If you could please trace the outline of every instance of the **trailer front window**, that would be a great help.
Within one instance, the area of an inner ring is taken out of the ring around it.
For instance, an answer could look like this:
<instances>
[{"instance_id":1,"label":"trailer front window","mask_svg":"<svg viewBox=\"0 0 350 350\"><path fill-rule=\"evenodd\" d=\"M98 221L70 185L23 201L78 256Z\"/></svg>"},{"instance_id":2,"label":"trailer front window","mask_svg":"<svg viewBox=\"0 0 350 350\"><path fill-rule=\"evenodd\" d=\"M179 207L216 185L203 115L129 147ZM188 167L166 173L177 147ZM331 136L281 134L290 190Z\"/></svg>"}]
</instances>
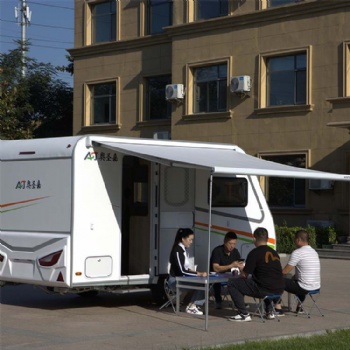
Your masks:
<instances>
[{"instance_id":1,"label":"trailer front window","mask_svg":"<svg viewBox=\"0 0 350 350\"><path fill-rule=\"evenodd\" d=\"M212 194L212 207L245 207L248 202L248 184L246 178L213 177ZM209 202L209 182L208 184L208 204Z\"/></svg>"}]
</instances>

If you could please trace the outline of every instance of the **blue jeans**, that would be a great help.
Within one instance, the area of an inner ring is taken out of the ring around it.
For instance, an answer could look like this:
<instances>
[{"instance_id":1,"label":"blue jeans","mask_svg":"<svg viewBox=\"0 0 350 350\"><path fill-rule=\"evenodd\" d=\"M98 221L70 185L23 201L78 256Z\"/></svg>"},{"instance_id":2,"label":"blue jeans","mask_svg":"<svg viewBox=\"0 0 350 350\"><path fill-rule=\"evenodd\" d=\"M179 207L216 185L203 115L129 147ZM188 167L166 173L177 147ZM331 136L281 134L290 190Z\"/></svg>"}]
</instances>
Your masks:
<instances>
[{"instance_id":1,"label":"blue jeans","mask_svg":"<svg viewBox=\"0 0 350 350\"><path fill-rule=\"evenodd\" d=\"M180 296L183 292L187 293L191 293L191 296L190 303L202 306L205 302L205 295L204 291L198 290L181 290L180 288ZM175 292L176 288L176 277L171 276L170 275L168 280L170 288L172 288Z\"/></svg>"}]
</instances>

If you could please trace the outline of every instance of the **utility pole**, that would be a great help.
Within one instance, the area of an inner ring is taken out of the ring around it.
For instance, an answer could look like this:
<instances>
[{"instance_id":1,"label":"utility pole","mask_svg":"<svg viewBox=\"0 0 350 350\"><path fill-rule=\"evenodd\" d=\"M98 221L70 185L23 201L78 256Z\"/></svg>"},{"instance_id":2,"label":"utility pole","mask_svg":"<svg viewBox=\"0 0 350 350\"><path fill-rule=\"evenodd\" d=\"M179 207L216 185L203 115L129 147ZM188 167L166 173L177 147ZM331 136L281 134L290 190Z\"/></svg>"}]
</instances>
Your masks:
<instances>
[{"instance_id":1,"label":"utility pole","mask_svg":"<svg viewBox=\"0 0 350 350\"><path fill-rule=\"evenodd\" d=\"M22 59L22 76L25 77L26 73L25 62L26 64L26 29L29 25L31 20L31 12L28 7L26 3L26 0L20 0L18 7L15 7L15 15L17 22L19 22L21 26L21 37ZM19 20L19 16L20 18L20 23Z\"/></svg>"}]
</instances>

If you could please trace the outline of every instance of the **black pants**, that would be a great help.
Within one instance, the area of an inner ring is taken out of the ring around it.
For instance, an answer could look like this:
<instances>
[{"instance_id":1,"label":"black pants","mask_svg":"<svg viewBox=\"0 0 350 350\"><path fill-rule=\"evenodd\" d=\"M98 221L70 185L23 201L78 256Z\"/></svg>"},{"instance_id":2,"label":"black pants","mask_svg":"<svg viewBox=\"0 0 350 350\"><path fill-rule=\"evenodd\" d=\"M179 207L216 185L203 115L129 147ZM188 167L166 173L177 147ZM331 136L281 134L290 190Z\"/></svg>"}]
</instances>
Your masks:
<instances>
[{"instance_id":1,"label":"black pants","mask_svg":"<svg viewBox=\"0 0 350 350\"><path fill-rule=\"evenodd\" d=\"M289 293L295 294L300 300L302 303L305 299L306 295L308 292L308 291L300 287L297 280L292 279L288 278L285 278L285 291L287 291Z\"/></svg>"},{"instance_id":2,"label":"black pants","mask_svg":"<svg viewBox=\"0 0 350 350\"><path fill-rule=\"evenodd\" d=\"M256 284L252 279L238 278L228 280L228 289L236 308L238 309L239 313L248 314L248 312L245 305L244 298L245 295L250 296L256 298L263 298L267 295L271 294L275 294L264 291L261 291ZM267 299L265 301L265 306L266 312L272 311L271 300ZM278 299L273 301L277 304Z\"/></svg>"}]
</instances>

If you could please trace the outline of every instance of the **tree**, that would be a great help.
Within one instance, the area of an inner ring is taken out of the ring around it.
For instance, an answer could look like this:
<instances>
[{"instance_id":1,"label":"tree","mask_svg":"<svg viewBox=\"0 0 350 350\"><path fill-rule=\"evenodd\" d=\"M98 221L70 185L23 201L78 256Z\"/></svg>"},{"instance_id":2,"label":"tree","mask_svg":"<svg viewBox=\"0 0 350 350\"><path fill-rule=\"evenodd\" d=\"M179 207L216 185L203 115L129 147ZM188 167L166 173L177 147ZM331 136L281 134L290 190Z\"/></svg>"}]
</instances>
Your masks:
<instances>
[{"instance_id":1,"label":"tree","mask_svg":"<svg viewBox=\"0 0 350 350\"><path fill-rule=\"evenodd\" d=\"M4 54L0 54L0 138L11 139L31 138L36 137L67 136L72 134L72 112L73 90L64 82L56 78L58 72L51 64L41 63L34 59L26 57L25 67L26 75L22 75L22 49L20 45L15 49Z\"/></svg>"}]
</instances>

